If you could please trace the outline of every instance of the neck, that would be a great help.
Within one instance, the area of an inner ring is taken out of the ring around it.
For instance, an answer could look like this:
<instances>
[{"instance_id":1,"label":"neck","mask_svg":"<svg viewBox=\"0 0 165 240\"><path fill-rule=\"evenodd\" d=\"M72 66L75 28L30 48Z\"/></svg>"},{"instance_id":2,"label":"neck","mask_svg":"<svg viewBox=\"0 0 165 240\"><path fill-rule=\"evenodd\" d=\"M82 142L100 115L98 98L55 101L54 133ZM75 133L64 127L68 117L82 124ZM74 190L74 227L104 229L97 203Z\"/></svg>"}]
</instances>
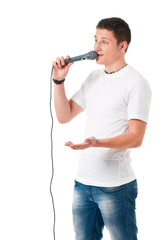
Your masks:
<instances>
[{"instance_id":1,"label":"neck","mask_svg":"<svg viewBox=\"0 0 165 240\"><path fill-rule=\"evenodd\" d=\"M125 59L120 60L122 61L115 62L107 66L105 66L105 71L108 73L112 73L117 71L121 69L125 66L126 66L126 64Z\"/></svg>"}]
</instances>

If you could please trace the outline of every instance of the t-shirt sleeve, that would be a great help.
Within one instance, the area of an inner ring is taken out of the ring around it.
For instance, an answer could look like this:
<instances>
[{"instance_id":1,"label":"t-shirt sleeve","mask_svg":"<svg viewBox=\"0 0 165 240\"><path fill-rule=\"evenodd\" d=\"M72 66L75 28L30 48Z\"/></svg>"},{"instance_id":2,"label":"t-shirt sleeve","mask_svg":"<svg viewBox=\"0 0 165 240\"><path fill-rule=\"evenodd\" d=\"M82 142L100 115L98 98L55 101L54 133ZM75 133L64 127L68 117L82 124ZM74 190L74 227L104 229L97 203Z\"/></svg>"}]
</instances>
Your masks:
<instances>
[{"instance_id":1,"label":"t-shirt sleeve","mask_svg":"<svg viewBox=\"0 0 165 240\"><path fill-rule=\"evenodd\" d=\"M138 119L148 123L149 111L151 99L151 91L150 87L148 83L145 79L141 79L137 81L133 84L130 89L128 101L128 120L133 119Z\"/></svg>"},{"instance_id":2,"label":"t-shirt sleeve","mask_svg":"<svg viewBox=\"0 0 165 240\"><path fill-rule=\"evenodd\" d=\"M71 97L71 101L72 100L78 104L79 106L85 110L86 106L85 91L85 81L81 86L79 90Z\"/></svg>"}]
</instances>

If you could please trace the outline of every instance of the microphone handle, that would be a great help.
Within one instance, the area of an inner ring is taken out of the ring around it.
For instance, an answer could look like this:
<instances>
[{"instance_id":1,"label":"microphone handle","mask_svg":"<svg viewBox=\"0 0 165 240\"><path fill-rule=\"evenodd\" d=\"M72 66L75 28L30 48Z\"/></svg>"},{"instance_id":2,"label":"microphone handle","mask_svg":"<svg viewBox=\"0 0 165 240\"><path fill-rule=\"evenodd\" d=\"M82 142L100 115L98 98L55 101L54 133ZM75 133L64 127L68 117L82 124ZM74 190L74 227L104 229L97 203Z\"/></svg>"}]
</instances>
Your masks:
<instances>
[{"instance_id":1,"label":"microphone handle","mask_svg":"<svg viewBox=\"0 0 165 240\"><path fill-rule=\"evenodd\" d=\"M71 59L65 59L65 62L66 64L72 62L84 60L88 59L87 56L88 58L88 54L84 54L79 56L78 56L70 58Z\"/></svg>"}]
</instances>

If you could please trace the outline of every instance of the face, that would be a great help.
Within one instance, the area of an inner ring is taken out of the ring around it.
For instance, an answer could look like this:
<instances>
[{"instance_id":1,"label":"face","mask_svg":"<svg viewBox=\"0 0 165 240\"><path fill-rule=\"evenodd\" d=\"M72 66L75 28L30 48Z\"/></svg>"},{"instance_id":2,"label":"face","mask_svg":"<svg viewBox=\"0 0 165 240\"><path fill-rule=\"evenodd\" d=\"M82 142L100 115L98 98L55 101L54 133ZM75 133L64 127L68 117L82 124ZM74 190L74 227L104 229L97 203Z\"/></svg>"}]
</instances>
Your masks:
<instances>
[{"instance_id":1,"label":"face","mask_svg":"<svg viewBox=\"0 0 165 240\"><path fill-rule=\"evenodd\" d=\"M121 57L122 57L121 52L121 48L122 48L121 44L117 45L117 41L113 34L113 32L105 29L101 29L97 28L96 31L96 33L94 37L95 38L95 42L94 49L99 55L96 61L98 64L102 64L106 66L109 66L115 63L116 62L120 61Z\"/></svg>"}]
</instances>

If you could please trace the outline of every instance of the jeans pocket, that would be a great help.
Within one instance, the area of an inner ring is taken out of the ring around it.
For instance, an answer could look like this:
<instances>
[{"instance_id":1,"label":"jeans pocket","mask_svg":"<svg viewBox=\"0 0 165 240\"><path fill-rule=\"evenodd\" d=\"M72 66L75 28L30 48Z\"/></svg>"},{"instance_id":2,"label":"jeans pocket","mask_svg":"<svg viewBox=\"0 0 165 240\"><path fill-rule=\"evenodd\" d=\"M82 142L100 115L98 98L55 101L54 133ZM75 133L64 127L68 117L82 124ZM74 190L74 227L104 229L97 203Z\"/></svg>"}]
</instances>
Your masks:
<instances>
[{"instance_id":1,"label":"jeans pocket","mask_svg":"<svg viewBox=\"0 0 165 240\"><path fill-rule=\"evenodd\" d=\"M101 187L101 190L106 193L112 193L120 191L125 188L123 185L122 186L112 187Z\"/></svg>"}]
</instances>

